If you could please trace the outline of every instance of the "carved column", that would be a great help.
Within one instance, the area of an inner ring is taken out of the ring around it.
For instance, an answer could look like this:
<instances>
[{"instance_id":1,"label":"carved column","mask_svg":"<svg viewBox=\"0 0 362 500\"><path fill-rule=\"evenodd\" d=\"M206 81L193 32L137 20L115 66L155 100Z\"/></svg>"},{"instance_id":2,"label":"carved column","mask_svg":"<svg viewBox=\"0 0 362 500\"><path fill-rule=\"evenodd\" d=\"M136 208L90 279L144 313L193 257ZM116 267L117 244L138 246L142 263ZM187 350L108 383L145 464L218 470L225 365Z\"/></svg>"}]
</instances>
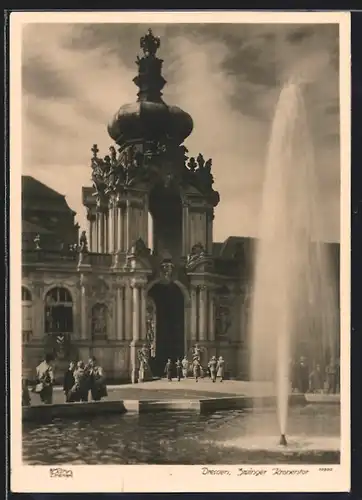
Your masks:
<instances>
[{"instance_id":1,"label":"carved column","mask_svg":"<svg viewBox=\"0 0 362 500\"><path fill-rule=\"evenodd\" d=\"M124 319L125 338L131 341L133 336L132 331L132 312L133 308L132 299L132 288L128 284L125 288L125 321Z\"/></svg>"},{"instance_id":2,"label":"carved column","mask_svg":"<svg viewBox=\"0 0 362 500\"><path fill-rule=\"evenodd\" d=\"M191 338L192 342L196 342L197 340L197 332L198 328L197 321L197 291L196 287L192 286L190 296L191 294Z\"/></svg>"},{"instance_id":3,"label":"carved column","mask_svg":"<svg viewBox=\"0 0 362 500\"><path fill-rule=\"evenodd\" d=\"M125 220L126 225L126 229L125 233L126 238L125 245L125 250L128 250L130 247L132 243L130 240L131 222L131 205L130 200L127 200L126 205L126 222Z\"/></svg>"},{"instance_id":4,"label":"carved column","mask_svg":"<svg viewBox=\"0 0 362 500\"><path fill-rule=\"evenodd\" d=\"M123 230L122 211L121 207L118 206L116 209L116 249L115 247L116 252L120 252L124 248L122 246Z\"/></svg>"},{"instance_id":5,"label":"carved column","mask_svg":"<svg viewBox=\"0 0 362 500\"><path fill-rule=\"evenodd\" d=\"M115 313L116 321L116 339L119 340L123 340L124 338L124 288L122 285L118 285L116 291L116 315Z\"/></svg>"},{"instance_id":6,"label":"carved column","mask_svg":"<svg viewBox=\"0 0 362 500\"><path fill-rule=\"evenodd\" d=\"M207 241L206 248L207 252L211 254L212 253L213 237L213 211L211 208L210 210L207 214L206 218L207 228Z\"/></svg>"},{"instance_id":7,"label":"carved column","mask_svg":"<svg viewBox=\"0 0 362 500\"><path fill-rule=\"evenodd\" d=\"M96 238L96 234L95 236L96 230L96 217L94 213L93 214L90 208L88 208L87 211L88 229L89 245L89 249L92 253L93 252L95 248Z\"/></svg>"},{"instance_id":8,"label":"carved column","mask_svg":"<svg viewBox=\"0 0 362 500\"><path fill-rule=\"evenodd\" d=\"M143 341L144 340L146 339L147 329L146 319L147 311L147 291L145 286L143 286L140 291L141 293L141 316L140 333L140 337Z\"/></svg>"},{"instance_id":9,"label":"carved column","mask_svg":"<svg viewBox=\"0 0 362 500\"><path fill-rule=\"evenodd\" d=\"M140 332L140 291L139 284L135 281L132 285L132 299L133 304L132 317L132 331L131 354L131 377L132 383L136 383L138 379L138 358L137 351L139 346Z\"/></svg>"},{"instance_id":10,"label":"carved column","mask_svg":"<svg viewBox=\"0 0 362 500\"><path fill-rule=\"evenodd\" d=\"M143 238L145 243L147 247L149 246L148 237L148 199L146 195L145 197L143 215L143 234L144 234Z\"/></svg>"},{"instance_id":11,"label":"carved column","mask_svg":"<svg viewBox=\"0 0 362 500\"><path fill-rule=\"evenodd\" d=\"M136 282L133 286L132 291L133 300L132 323L132 330L133 334L132 335L133 341L138 342L140 338L140 288L139 286Z\"/></svg>"},{"instance_id":12,"label":"carved column","mask_svg":"<svg viewBox=\"0 0 362 500\"><path fill-rule=\"evenodd\" d=\"M109 253L110 249L109 248L109 242L110 224L110 220L109 222L110 214L110 210L108 210L108 211L104 213L104 253Z\"/></svg>"},{"instance_id":13,"label":"carved column","mask_svg":"<svg viewBox=\"0 0 362 500\"><path fill-rule=\"evenodd\" d=\"M112 203L110 207L108 215L108 253L113 253L114 251L115 239L115 211Z\"/></svg>"},{"instance_id":14,"label":"carved column","mask_svg":"<svg viewBox=\"0 0 362 500\"><path fill-rule=\"evenodd\" d=\"M203 341L207 340L207 289L205 286L201 286L200 289L199 315L199 341Z\"/></svg>"},{"instance_id":15,"label":"carved column","mask_svg":"<svg viewBox=\"0 0 362 500\"><path fill-rule=\"evenodd\" d=\"M216 341L215 340L215 313L214 296L214 292L213 290L209 290L209 340L212 342Z\"/></svg>"},{"instance_id":16,"label":"carved column","mask_svg":"<svg viewBox=\"0 0 362 500\"><path fill-rule=\"evenodd\" d=\"M86 284L86 280L84 276L82 276L81 279L81 333L81 339L85 341L88 337L88 331L87 310L87 305Z\"/></svg>"},{"instance_id":17,"label":"carved column","mask_svg":"<svg viewBox=\"0 0 362 500\"><path fill-rule=\"evenodd\" d=\"M100 209L99 209L97 213L97 238L98 240L97 245L97 249L98 253L103 253L106 251L105 246L106 248L105 242L106 244L106 229L105 225L106 219L106 215L104 211Z\"/></svg>"},{"instance_id":18,"label":"carved column","mask_svg":"<svg viewBox=\"0 0 362 500\"><path fill-rule=\"evenodd\" d=\"M101 229L100 231L101 225L101 214L99 210L98 209L96 213L95 232L95 237L96 235L95 242L95 250L98 254L100 251L100 239Z\"/></svg>"}]
</instances>

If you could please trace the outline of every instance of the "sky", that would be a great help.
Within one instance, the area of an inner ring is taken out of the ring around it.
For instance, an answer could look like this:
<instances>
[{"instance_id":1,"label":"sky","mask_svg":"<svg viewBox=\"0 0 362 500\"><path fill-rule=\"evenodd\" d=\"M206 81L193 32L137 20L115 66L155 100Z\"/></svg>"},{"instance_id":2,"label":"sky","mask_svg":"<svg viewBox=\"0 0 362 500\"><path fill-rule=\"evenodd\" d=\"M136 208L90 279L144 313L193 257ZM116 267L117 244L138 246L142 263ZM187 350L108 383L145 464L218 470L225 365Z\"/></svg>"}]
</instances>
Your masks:
<instances>
[{"instance_id":1,"label":"sky","mask_svg":"<svg viewBox=\"0 0 362 500\"><path fill-rule=\"evenodd\" d=\"M325 241L339 241L340 176L339 113L338 25L330 24L152 24L153 33L162 39L158 56L163 59L163 74L167 81L162 95L166 103L177 105L192 115L195 129L185 143L191 157L200 153L213 160L214 188L219 191L221 200L215 212L214 241L223 241L230 235L257 236L258 222L269 134L277 100L282 84L290 74L303 74L309 80L305 90L305 102L314 149L319 196L318 207L322 222L319 238ZM22 93L23 173L35 177L67 197L68 205L77 212L77 220L82 228L88 228L81 197L81 186L91 186L90 149L96 142L103 157L112 143L107 131L107 124L121 105L135 101L138 88L131 82L137 71L135 60L140 51L139 40L150 26L143 24L44 24L26 24L23 33L22 60Z\"/></svg>"}]
</instances>

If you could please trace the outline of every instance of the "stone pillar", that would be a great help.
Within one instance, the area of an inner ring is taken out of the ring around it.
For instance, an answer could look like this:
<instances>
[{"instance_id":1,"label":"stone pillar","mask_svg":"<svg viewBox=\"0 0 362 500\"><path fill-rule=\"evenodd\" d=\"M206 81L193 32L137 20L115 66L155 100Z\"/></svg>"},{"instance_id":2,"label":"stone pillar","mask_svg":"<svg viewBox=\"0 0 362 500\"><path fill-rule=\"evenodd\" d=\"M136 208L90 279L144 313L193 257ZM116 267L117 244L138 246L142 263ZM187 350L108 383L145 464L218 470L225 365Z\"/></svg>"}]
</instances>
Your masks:
<instances>
[{"instance_id":1,"label":"stone pillar","mask_svg":"<svg viewBox=\"0 0 362 500\"><path fill-rule=\"evenodd\" d=\"M140 338L140 289L137 283L133 284L132 293L133 304L132 317L132 337L133 341L137 341L138 342Z\"/></svg>"},{"instance_id":2,"label":"stone pillar","mask_svg":"<svg viewBox=\"0 0 362 500\"><path fill-rule=\"evenodd\" d=\"M114 210L112 205L109 210L108 217L108 239L107 237L108 243L108 253L112 253L114 250L114 226L115 222L114 217Z\"/></svg>"},{"instance_id":3,"label":"stone pillar","mask_svg":"<svg viewBox=\"0 0 362 500\"><path fill-rule=\"evenodd\" d=\"M132 243L131 238L131 233L130 235L131 229L131 205L130 200L127 200L126 205L126 232L125 237L126 235L125 247L125 251L129 250Z\"/></svg>"},{"instance_id":4,"label":"stone pillar","mask_svg":"<svg viewBox=\"0 0 362 500\"><path fill-rule=\"evenodd\" d=\"M100 251L100 236L101 218L101 214L98 210L96 214L95 233L96 238L95 241L95 250L98 254Z\"/></svg>"},{"instance_id":5,"label":"stone pillar","mask_svg":"<svg viewBox=\"0 0 362 500\"><path fill-rule=\"evenodd\" d=\"M143 286L140 291L141 293L141 314L140 333L140 337L142 340L146 340L147 328L146 320L147 312L146 310L147 306L147 290L145 286Z\"/></svg>"},{"instance_id":6,"label":"stone pillar","mask_svg":"<svg viewBox=\"0 0 362 500\"><path fill-rule=\"evenodd\" d=\"M124 288L122 285L118 285L116 291L116 315L115 313L116 321L116 334L115 336L117 340L123 340L124 338L124 307L123 309L124 302L123 298L124 294Z\"/></svg>"},{"instance_id":7,"label":"stone pillar","mask_svg":"<svg viewBox=\"0 0 362 500\"><path fill-rule=\"evenodd\" d=\"M98 240L97 249L98 253L104 253L105 251L105 238L106 234L105 227L105 214L102 210L97 213L97 226L98 232L97 230L98 236Z\"/></svg>"},{"instance_id":8,"label":"stone pillar","mask_svg":"<svg viewBox=\"0 0 362 500\"><path fill-rule=\"evenodd\" d=\"M145 243L147 247L149 246L148 235L148 209L149 211L148 202L148 198L146 195L144 200L143 219L143 238Z\"/></svg>"},{"instance_id":9,"label":"stone pillar","mask_svg":"<svg viewBox=\"0 0 362 500\"><path fill-rule=\"evenodd\" d=\"M190 306L191 312L190 311L191 317L191 341L196 343L197 339L197 332L198 328L197 321L197 291L196 287L192 286L190 296L191 294L191 302Z\"/></svg>"},{"instance_id":10,"label":"stone pillar","mask_svg":"<svg viewBox=\"0 0 362 500\"><path fill-rule=\"evenodd\" d=\"M123 249L121 248L122 238L122 225L121 212L121 208L118 206L114 208L115 214L115 223L114 221L115 227L115 237L114 248L115 252L119 252Z\"/></svg>"},{"instance_id":11,"label":"stone pillar","mask_svg":"<svg viewBox=\"0 0 362 500\"><path fill-rule=\"evenodd\" d=\"M214 293L211 289L209 292L209 340L212 342L216 341L215 340L215 314L214 297Z\"/></svg>"},{"instance_id":12,"label":"stone pillar","mask_svg":"<svg viewBox=\"0 0 362 500\"><path fill-rule=\"evenodd\" d=\"M105 253L109 253L110 249L109 248L109 241L110 235L109 237L110 229L110 223L109 219L110 215L110 211L108 211L104 213L104 251Z\"/></svg>"},{"instance_id":13,"label":"stone pillar","mask_svg":"<svg viewBox=\"0 0 362 500\"><path fill-rule=\"evenodd\" d=\"M92 213L90 209L88 209L87 217L88 221L88 231L89 245L89 249L92 253L94 251L95 239L95 234L94 236L96 224L95 220L96 218L94 214Z\"/></svg>"},{"instance_id":14,"label":"stone pillar","mask_svg":"<svg viewBox=\"0 0 362 500\"><path fill-rule=\"evenodd\" d=\"M207 340L207 319L208 315L207 310L207 289L205 286L201 286L200 289L199 313L199 341L203 341Z\"/></svg>"},{"instance_id":15,"label":"stone pillar","mask_svg":"<svg viewBox=\"0 0 362 500\"><path fill-rule=\"evenodd\" d=\"M139 347L140 333L140 289L138 283L132 283L132 297L133 301L132 320L132 333L133 335L131 345L131 379L132 383L136 383L138 380L138 354L137 352Z\"/></svg>"},{"instance_id":16,"label":"stone pillar","mask_svg":"<svg viewBox=\"0 0 362 500\"><path fill-rule=\"evenodd\" d=\"M124 324L125 334L125 338L129 340L132 340L132 311L133 307L132 302L132 289L129 284L125 288L125 304L124 311L125 315Z\"/></svg>"},{"instance_id":17,"label":"stone pillar","mask_svg":"<svg viewBox=\"0 0 362 500\"><path fill-rule=\"evenodd\" d=\"M88 336L88 332L87 309L87 302L86 291L85 280L83 276L81 279L81 305L80 303L81 309L81 338L82 340L86 340Z\"/></svg>"},{"instance_id":18,"label":"stone pillar","mask_svg":"<svg viewBox=\"0 0 362 500\"><path fill-rule=\"evenodd\" d=\"M212 254L213 236L213 213L212 208L207 214L206 218L207 228L207 243L206 248L208 253Z\"/></svg>"}]
</instances>

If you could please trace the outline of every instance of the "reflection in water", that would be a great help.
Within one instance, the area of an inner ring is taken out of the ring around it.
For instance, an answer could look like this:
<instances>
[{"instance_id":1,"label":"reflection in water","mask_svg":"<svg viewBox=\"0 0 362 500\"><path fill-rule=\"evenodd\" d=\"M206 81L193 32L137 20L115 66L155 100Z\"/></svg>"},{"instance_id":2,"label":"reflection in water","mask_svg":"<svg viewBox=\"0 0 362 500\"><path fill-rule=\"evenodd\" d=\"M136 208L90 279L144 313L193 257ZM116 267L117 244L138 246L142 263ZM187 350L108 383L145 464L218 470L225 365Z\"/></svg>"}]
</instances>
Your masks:
<instances>
[{"instance_id":1,"label":"reflection in water","mask_svg":"<svg viewBox=\"0 0 362 500\"><path fill-rule=\"evenodd\" d=\"M291 410L290 433L293 437L294 447L290 448L284 453L273 446L269 448L267 434L273 431L274 411L259 415L249 412L237 411L219 412L209 415L200 415L193 413L161 413L138 415L114 415L82 420L55 420L50 425L24 424L23 431L23 458L25 463L33 465L88 464L191 464L286 463L339 463L338 443L339 435L339 405L311 405L303 408L295 408ZM257 442L252 442L245 431L250 420L256 420L258 428L267 428L266 436L260 436Z\"/></svg>"}]
</instances>

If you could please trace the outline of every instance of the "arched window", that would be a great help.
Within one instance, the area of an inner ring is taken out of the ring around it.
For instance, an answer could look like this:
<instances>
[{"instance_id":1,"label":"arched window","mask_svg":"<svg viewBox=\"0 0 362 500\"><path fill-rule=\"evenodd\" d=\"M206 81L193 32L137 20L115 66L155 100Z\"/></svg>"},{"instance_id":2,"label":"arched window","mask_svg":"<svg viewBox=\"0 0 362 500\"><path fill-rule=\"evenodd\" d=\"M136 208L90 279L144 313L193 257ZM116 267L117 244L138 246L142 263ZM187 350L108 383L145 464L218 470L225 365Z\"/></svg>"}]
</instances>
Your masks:
<instances>
[{"instance_id":1,"label":"arched window","mask_svg":"<svg viewBox=\"0 0 362 500\"><path fill-rule=\"evenodd\" d=\"M69 292L66 288L58 287L50 290L45 297L45 333L73 333L73 303L72 298Z\"/></svg>"},{"instance_id":2,"label":"arched window","mask_svg":"<svg viewBox=\"0 0 362 500\"><path fill-rule=\"evenodd\" d=\"M95 304L92 309L92 340L99 340L107 338L108 316L108 310L106 304Z\"/></svg>"},{"instance_id":3,"label":"arched window","mask_svg":"<svg viewBox=\"0 0 362 500\"><path fill-rule=\"evenodd\" d=\"M26 287L22 286L22 335L23 343L29 342L32 335L32 298L31 293Z\"/></svg>"}]
</instances>

